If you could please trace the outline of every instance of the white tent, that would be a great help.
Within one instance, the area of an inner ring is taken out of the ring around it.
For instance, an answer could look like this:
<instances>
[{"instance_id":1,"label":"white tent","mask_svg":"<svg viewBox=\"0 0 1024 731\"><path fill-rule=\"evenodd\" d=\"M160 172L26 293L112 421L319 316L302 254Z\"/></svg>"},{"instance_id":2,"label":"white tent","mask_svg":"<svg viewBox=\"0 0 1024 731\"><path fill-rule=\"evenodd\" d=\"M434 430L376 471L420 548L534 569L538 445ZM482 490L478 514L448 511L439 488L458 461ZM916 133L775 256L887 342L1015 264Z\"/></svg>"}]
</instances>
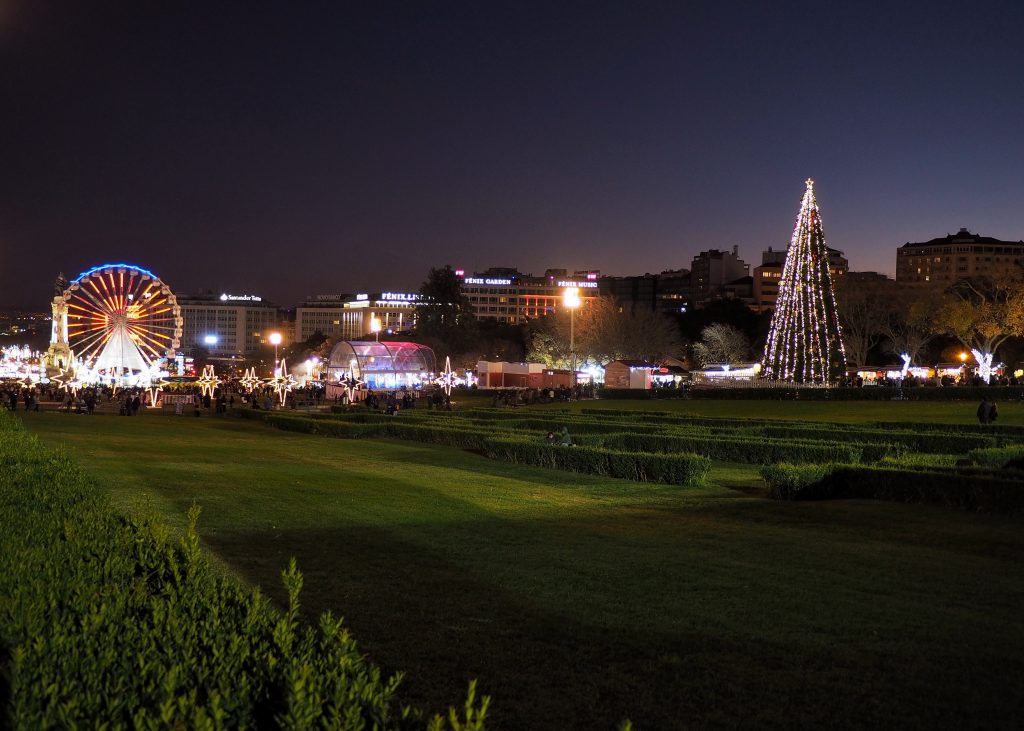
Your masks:
<instances>
[{"instance_id":1,"label":"white tent","mask_svg":"<svg viewBox=\"0 0 1024 731\"><path fill-rule=\"evenodd\" d=\"M132 340L125 326L115 326L108 340L99 355L93 369L97 371L105 370L109 374L122 374L126 368L130 372L142 371L149 368L149 364L138 347Z\"/></svg>"}]
</instances>

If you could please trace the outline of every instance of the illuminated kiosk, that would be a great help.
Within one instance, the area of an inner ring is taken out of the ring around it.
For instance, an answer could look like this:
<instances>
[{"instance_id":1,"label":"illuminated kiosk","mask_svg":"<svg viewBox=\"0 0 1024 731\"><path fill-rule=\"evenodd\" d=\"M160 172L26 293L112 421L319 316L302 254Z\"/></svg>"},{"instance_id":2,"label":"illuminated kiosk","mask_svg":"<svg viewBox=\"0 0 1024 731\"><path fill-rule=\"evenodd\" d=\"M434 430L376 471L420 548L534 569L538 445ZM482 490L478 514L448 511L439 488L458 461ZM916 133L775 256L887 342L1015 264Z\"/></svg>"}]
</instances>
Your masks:
<instances>
[{"instance_id":1,"label":"illuminated kiosk","mask_svg":"<svg viewBox=\"0 0 1024 731\"><path fill-rule=\"evenodd\" d=\"M47 363L56 368L68 356L78 359L92 371L110 379L147 370L164 357L174 357L182 334L182 318L175 296L167 285L149 270L127 264L110 264L92 268L68 284L67 288L53 299L54 321Z\"/></svg>"},{"instance_id":2,"label":"illuminated kiosk","mask_svg":"<svg viewBox=\"0 0 1024 731\"><path fill-rule=\"evenodd\" d=\"M339 398L346 394L350 400L360 400L365 390L394 390L403 388L418 388L436 373L436 360L433 350L424 345L407 342L340 341L332 349L327 365L326 397Z\"/></svg>"}]
</instances>

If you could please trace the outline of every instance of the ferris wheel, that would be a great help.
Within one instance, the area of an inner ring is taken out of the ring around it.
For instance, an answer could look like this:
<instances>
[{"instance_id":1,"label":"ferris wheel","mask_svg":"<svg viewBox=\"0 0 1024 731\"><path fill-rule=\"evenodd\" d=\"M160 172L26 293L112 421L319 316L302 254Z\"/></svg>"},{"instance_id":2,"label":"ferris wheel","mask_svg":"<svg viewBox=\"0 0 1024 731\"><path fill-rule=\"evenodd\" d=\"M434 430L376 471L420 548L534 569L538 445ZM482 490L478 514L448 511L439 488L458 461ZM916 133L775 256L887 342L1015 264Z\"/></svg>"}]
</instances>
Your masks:
<instances>
[{"instance_id":1,"label":"ferris wheel","mask_svg":"<svg viewBox=\"0 0 1024 731\"><path fill-rule=\"evenodd\" d=\"M67 343L73 353L93 369L111 374L145 370L165 356L173 356L180 343L183 322L176 298L168 286L149 270L127 264L109 264L91 268L73 281L58 299L63 304Z\"/></svg>"}]
</instances>

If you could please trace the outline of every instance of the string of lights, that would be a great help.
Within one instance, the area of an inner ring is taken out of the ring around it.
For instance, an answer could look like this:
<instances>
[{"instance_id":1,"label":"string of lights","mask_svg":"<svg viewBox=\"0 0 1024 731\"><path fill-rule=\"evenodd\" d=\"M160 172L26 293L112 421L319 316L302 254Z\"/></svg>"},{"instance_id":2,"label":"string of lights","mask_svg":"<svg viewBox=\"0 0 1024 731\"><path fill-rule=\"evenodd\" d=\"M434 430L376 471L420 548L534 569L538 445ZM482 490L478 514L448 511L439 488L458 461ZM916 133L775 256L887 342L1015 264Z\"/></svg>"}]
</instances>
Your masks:
<instances>
[{"instance_id":1,"label":"string of lights","mask_svg":"<svg viewBox=\"0 0 1024 731\"><path fill-rule=\"evenodd\" d=\"M804 383L826 383L837 379L845 372L846 362L829 263L828 251L812 180L808 179L792 238L787 252L762 363L762 375L768 379Z\"/></svg>"}]
</instances>

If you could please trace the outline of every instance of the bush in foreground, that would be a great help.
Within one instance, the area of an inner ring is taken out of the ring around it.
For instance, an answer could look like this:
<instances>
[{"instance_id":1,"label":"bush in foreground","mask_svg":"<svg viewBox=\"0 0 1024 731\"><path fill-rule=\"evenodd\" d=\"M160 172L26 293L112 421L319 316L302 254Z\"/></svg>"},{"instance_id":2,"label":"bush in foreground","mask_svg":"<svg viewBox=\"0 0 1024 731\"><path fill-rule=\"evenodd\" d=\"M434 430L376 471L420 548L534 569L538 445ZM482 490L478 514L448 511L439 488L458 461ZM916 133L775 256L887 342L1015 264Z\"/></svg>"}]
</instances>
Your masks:
<instances>
[{"instance_id":1,"label":"bush in foreground","mask_svg":"<svg viewBox=\"0 0 1024 731\"><path fill-rule=\"evenodd\" d=\"M215 575L201 553L195 528L199 508L191 509L188 531L178 546L169 540L167 529L155 521L135 522L118 515L70 459L45 450L6 413L0 413L0 526L0 652L7 689L6 725L19 729L97 727L220 729L232 728L339 729L482 729L489 699L477 702L473 685L462 715L430 718L397 702L398 675L388 678L365 660L340 620L326 613L315 627L298 621L302 577L292 563L282 576L289 595L288 610L279 612L259 593Z\"/></svg>"}]
</instances>

